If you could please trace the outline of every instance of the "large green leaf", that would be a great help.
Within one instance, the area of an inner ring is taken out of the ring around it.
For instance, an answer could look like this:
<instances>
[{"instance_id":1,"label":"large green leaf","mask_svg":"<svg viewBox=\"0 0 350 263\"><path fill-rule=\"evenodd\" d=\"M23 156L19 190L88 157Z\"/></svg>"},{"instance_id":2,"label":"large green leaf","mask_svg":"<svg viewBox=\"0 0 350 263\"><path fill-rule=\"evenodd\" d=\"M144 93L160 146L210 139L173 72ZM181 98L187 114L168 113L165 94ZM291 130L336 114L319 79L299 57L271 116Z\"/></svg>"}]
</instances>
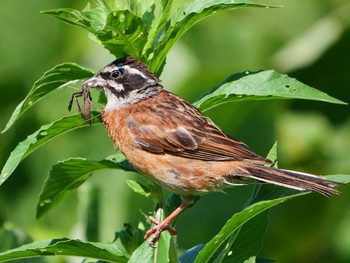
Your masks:
<instances>
[{"instance_id":1,"label":"large green leaf","mask_svg":"<svg viewBox=\"0 0 350 263\"><path fill-rule=\"evenodd\" d=\"M347 104L307 85L300 82L299 81L284 74L279 73L273 70L266 70L268 71L236 73L230 76L204 96L194 103L195 106L204 111L224 103L236 101L249 100L283 99L301 99L314 100L339 104Z\"/></svg>"},{"instance_id":2,"label":"large green leaf","mask_svg":"<svg viewBox=\"0 0 350 263\"><path fill-rule=\"evenodd\" d=\"M220 11L229 10L246 7L267 7L266 5L253 3L253 2L242 0L243 1L220 0L216 1L208 0L194 0L185 4L176 10L174 14L172 14L169 20L163 22L159 25L158 32L154 39L148 40L153 42L152 52L145 50L145 52L150 53L149 57L152 58L149 62L149 67L152 72L156 72L156 75L160 75L158 71L170 49L179 38L193 25L203 19L211 15Z\"/></svg>"},{"instance_id":3,"label":"large green leaf","mask_svg":"<svg viewBox=\"0 0 350 263\"><path fill-rule=\"evenodd\" d=\"M58 65L44 73L44 74L39 80L35 82L31 90L23 101L16 108L2 133L9 129L18 118L27 110L37 102L51 92L68 84L72 82L90 77L94 75L94 72L88 69L74 63L64 63Z\"/></svg>"},{"instance_id":4,"label":"large green leaf","mask_svg":"<svg viewBox=\"0 0 350 263\"><path fill-rule=\"evenodd\" d=\"M228 241L226 245L224 250L220 254L220 256L216 258L215 263L219 263L223 262L228 263L238 263L243 262L253 256L256 256L260 250L262 246L265 235L266 230L268 223L268 211L265 211L260 214L254 217L246 223L233 234Z\"/></svg>"},{"instance_id":5,"label":"large green leaf","mask_svg":"<svg viewBox=\"0 0 350 263\"><path fill-rule=\"evenodd\" d=\"M106 25L103 31L96 32L95 34L97 38L105 48L109 50L111 53L117 57L121 57L129 55L132 55L139 58L143 48L147 40L148 33L147 28L142 19L134 14L127 10L121 11L114 11L109 14L107 18Z\"/></svg>"},{"instance_id":6,"label":"large green leaf","mask_svg":"<svg viewBox=\"0 0 350 263\"><path fill-rule=\"evenodd\" d=\"M60 20L69 24L77 26L82 28L90 32L95 33L96 31L94 27L93 28L93 24L101 24L101 20L100 23L96 20L90 20L98 17L96 15L92 15L91 12L86 13L90 16L84 15L78 10L70 8L60 8L58 9L49 10L45 11L42 11L43 14L47 14L53 16L59 20Z\"/></svg>"},{"instance_id":7,"label":"large green leaf","mask_svg":"<svg viewBox=\"0 0 350 263\"><path fill-rule=\"evenodd\" d=\"M129 55L133 55L148 63L151 71L158 75L165 58L170 49L179 38L192 26L199 21L219 11L228 10L245 7L268 7L267 5L259 4L243 0L239 1L223 0L216 1L206 0L197 0L188 2L173 12L170 12L172 1L161 1L161 5L155 1L150 0L138 2L132 1L109 1L95 0L98 8L85 8L83 12L69 8L63 8L44 11L43 13L51 15L60 20L82 28L92 33L98 41L117 57Z\"/></svg>"},{"instance_id":8,"label":"large green leaf","mask_svg":"<svg viewBox=\"0 0 350 263\"><path fill-rule=\"evenodd\" d=\"M100 8L90 9L86 9L83 14L78 10L66 8L57 9L44 11L43 13L54 16L56 18L67 23L83 28L92 33L99 42L114 55L117 57L123 57L128 55L132 55L136 57L139 57L146 42L148 34L147 27L141 18L128 10L114 10L106 15Z\"/></svg>"},{"instance_id":9,"label":"large green leaf","mask_svg":"<svg viewBox=\"0 0 350 263\"><path fill-rule=\"evenodd\" d=\"M262 213L268 209L276 205L293 198L310 193L306 191L301 192L276 186L277 191L261 191L255 200L256 202L246 208L240 212L233 215L227 222L217 235L205 245L205 246L199 253L195 261L195 262L200 263L198 262L204 263L209 261L219 249L224 242L236 231L256 216ZM326 176L326 178L332 180L343 183L348 183L350 180L350 175L336 175L332 176Z\"/></svg>"},{"instance_id":10,"label":"large green leaf","mask_svg":"<svg viewBox=\"0 0 350 263\"><path fill-rule=\"evenodd\" d=\"M84 120L80 114L75 114L75 115L64 117L59 120L43 126L38 130L34 133L30 135L23 141L18 144L16 148L12 151L3 168L0 175L0 185L4 183L5 181L12 173L22 160L31 153L50 140L54 138L59 135L77 128L89 126L89 123L85 120ZM99 112L92 112L92 123L101 123L101 117Z\"/></svg>"},{"instance_id":11,"label":"large green leaf","mask_svg":"<svg viewBox=\"0 0 350 263\"><path fill-rule=\"evenodd\" d=\"M229 236L239 229L242 225L246 223L254 217L268 209L295 196L291 196L289 197L285 197L266 201L262 201L254 204L248 207L244 210L233 215L228 221L218 234L210 241L206 245L199 253L197 257L195 262L208 262L212 258L215 253L225 241Z\"/></svg>"},{"instance_id":12,"label":"large green leaf","mask_svg":"<svg viewBox=\"0 0 350 263\"><path fill-rule=\"evenodd\" d=\"M34 242L20 247L15 249L10 250L0 253L0 261L4 261L13 260L31 257L42 256L55 256L59 255L70 256L74 256L92 258L98 259L110 262L128 262L129 255L122 252L118 247L113 244L98 243L92 242L85 242L78 240L73 240L65 238L61 239L56 239L44 241Z\"/></svg>"},{"instance_id":13,"label":"large green leaf","mask_svg":"<svg viewBox=\"0 0 350 263\"><path fill-rule=\"evenodd\" d=\"M39 198L36 213L37 218L41 217L45 213L54 206L67 194L76 189L90 177L92 173L98 170L110 168L111 169L121 169L127 171L135 171L133 169L122 154L114 155L101 161L95 161L82 158L73 158L62 161L53 166L45 183Z\"/></svg>"}]
</instances>

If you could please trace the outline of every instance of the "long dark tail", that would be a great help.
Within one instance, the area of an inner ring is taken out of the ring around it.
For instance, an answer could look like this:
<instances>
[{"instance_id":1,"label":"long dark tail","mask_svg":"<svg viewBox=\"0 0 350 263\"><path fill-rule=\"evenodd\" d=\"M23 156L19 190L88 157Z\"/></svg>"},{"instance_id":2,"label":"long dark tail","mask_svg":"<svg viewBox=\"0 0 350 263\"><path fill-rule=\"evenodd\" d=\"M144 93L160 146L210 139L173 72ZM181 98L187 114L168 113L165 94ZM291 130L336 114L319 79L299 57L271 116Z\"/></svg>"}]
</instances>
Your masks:
<instances>
[{"instance_id":1,"label":"long dark tail","mask_svg":"<svg viewBox=\"0 0 350 263\"><path fill-rule=\"evenodd\" d=\"M342 184L318 176L294 171L279 169L268 167L256 165L252 165L244 168L247 173L245 176L259 180L265 182L283 186L289 188L300 190L311 190L319 193L328 197L339 193L339 191L333 188Z\"/></svg>"}]
</instances>

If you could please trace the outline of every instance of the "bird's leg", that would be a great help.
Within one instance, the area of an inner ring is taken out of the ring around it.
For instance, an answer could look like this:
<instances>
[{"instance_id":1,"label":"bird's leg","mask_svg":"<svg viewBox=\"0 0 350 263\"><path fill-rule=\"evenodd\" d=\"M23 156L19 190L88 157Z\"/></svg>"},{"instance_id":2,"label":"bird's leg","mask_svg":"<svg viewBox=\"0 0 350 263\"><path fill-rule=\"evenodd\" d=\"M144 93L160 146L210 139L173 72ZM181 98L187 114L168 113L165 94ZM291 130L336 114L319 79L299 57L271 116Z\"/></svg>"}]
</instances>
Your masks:
<instances>
[{"instance_id":1,"label":"bird's leg","mask_svg":"<svg viewBox=\"0 0 350 263\"><path fill-rule=\"evenodd\" d=\"M152 228L157 228L157 226L161 224L164 222L161 222L157 219L152 216L149 216L150 221L151 221L156 225L158 225L155 227ZM177 233L176 229L173 228L168 225L169 226L166 226L165 230L167 230L173 235L177 235ZM145 239L149 238L148 237L148 236L146 237L145 235ZM150 231L149 229L148 233ZM147 233L146 234L147 236Z\"/></svg>"},{"instance_id":2,"label":"bird's leg","mask_svg":"<svg viewBox=\"0 0 350 263\"><path fill-rule=\"evenodd\" d=\"M167 230L172 234L175 235L177 234L176 230L170 226L170 223L188 206L192 203L192 199L184 199L180 206L175 209L171 214L162 221L158 220L151 216L149 218L156 226L153 227L147 231L144 237L146 239L150 237L153 233L153 236L149 239L148 243L152 246L153 246L155 241L157 241L162 231Z\"/></svg>"}]
</instances>

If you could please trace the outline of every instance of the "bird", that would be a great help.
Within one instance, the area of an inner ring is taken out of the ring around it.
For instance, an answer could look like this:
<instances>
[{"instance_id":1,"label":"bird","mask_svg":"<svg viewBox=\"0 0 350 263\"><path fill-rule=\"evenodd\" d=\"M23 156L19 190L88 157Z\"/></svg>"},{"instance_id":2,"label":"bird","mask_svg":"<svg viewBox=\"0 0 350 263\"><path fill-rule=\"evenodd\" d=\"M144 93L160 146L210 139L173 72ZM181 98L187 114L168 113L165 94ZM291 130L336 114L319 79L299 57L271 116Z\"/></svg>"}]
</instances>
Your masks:
<instances>
[{"instance_id":1,"label":"bird","mask_svg":"<svg viewBox=\"0 0 350 263\"><path fill-rule=\"evenodd\" d=\"M176 236L176 231L171 225L172 221L185 209L192 204L195 197L211 192L220 191L228 186L246 184L251 180L264 183L269 183L298 190L311 190L329 197L340 192L334 188L340 184L315 175L271 167L271 161L255 153L244 143L226 134L210 119L184 99L164 89L159 79L149 71L145 63L131 56L127 56L115 60L103 68L95 75L82 83L82 91L73 94L70 104L78 96L84 96L84 108L89 112L87 118L91 118L89 107L91 102L90 89L94 88L103 90L107 100L102 112L102 120L111 139L133 167L147 178L156 184L180 195L182 202L172 213L162 221L151 216L150 219L155 225L146 232L145 238L152 247L157 240L165 229Z\"/></svg>"}]
</instances>

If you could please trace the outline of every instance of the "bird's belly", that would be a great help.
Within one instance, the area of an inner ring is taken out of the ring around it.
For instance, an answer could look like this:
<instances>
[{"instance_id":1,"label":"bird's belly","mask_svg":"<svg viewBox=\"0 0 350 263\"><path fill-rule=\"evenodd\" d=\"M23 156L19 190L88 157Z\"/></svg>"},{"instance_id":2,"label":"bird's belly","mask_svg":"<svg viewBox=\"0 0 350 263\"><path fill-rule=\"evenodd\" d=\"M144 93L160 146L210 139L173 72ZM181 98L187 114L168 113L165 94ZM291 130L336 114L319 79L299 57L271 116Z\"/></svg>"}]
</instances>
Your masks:
<instances>
[{"instance_id":1,"label":"bird's belly","mask_svg":"<svg viewBox=\"0 0 350 263\"><path fill-rule=\"evenodd\" d=\"M149 153L142 150L135 150L131 154L122 151L134 168L143 173L148 178L157 184L167 188L171 191L183 195L200 195L210 191L220 191L224 186L225 179L218 172L218 162L211 162L185 158L167 154L159 154Z\"/></svg>"}]
</instances>

